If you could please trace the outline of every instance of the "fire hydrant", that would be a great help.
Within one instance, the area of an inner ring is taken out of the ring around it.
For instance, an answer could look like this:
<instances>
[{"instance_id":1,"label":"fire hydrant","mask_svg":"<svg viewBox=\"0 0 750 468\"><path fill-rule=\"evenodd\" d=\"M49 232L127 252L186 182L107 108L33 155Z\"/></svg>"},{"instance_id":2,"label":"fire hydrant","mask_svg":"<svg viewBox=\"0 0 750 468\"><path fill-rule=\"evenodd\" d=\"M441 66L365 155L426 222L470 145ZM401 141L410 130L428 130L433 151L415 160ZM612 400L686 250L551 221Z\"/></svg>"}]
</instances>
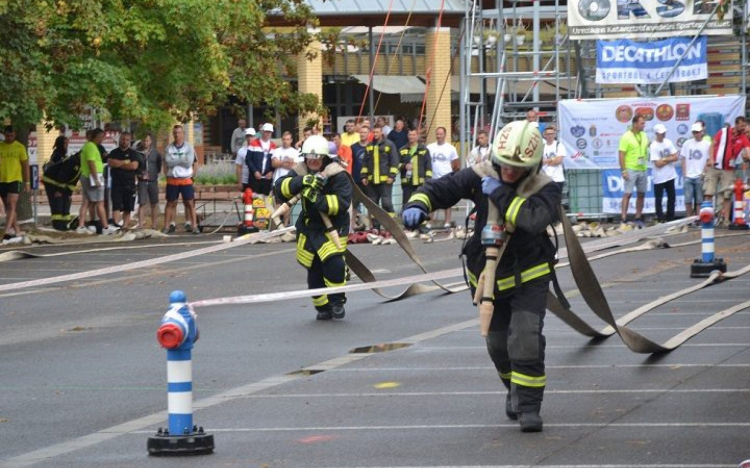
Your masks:
<instances>
[{"instance_id":1,"label":"fire hydrant","mask_svg":"<svg viewBox=\"0 0 750 468\"><path fill-rule=\"evenodd\" d=\"M169 298L170 304L169 309L162 319L157 334L157 340L161 346L167 349L168 413L168 429L159 428L157 435L148 438L148 454L153 455L196 455L212 453L214 448L213 435L208 434L200 427L193 425L192 394L192 349L199 336L196 321L196 314L188 304L185 293L178 290L171 293Z\"/></svg>"}]
</instances>

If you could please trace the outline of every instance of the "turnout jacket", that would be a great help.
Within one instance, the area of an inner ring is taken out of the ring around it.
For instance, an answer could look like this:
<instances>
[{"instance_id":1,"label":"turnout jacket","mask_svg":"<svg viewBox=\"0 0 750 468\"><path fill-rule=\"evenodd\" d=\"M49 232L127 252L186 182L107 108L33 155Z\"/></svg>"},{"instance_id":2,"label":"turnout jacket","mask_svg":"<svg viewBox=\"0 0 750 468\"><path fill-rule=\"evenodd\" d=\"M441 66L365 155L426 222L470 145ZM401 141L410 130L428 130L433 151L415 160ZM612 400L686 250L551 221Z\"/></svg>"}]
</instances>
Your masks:
<instances>
[{"instance_id":1,"label":"turnout jacket","mask_svg":"<svg viewBox=\"0 0 750 468\"><path fill-rule=\"evenodd\" d=\"M345 169L341 168L341 172L329 176L323 189L317 193L313 200L303 196L300 201L302 212L295 225L297 233L297 259L303 266L310 267L314 258L314 254L318 254L322 262L332 255L343 255L346 250L346 241L349 231L350 219L348 211L352 198L352 188L348 174ZM303 190L303 177L308 174L307 167L303 161L286 175L279 178L274 186L274 195L282 202L288 201ZM343 248L339 250L332 241L320 213L325 213L340 236L340 242ZM323 173L328 165L337 163L330 162L321 169Z\"/></svg>"},{"instance_id":2,"label":"turnout jacket","mask_svg":"<svg viewBox=\"0 0 750 468\"><path fill-rule=\"evenodd\" d=\"M559 220L558 208L561 202L561 189L542 173L528 176L535 178L534 182L544 186L526 198L516 193L519 185L532 182L524 179L513 185L504 183L488 197L482 191L482 179L473 168L466 168L438 179L429 179L409 200L405 208L417 207L428 213L438 209L448 209L462 199L472 200L477 208L474 233L467 241L462 252L467 258L468 275L472 289L476 288L477 280L485 265L485 251L480 241L481 231L487 223L488 209L488 198L492 199L498 208L503 223L514 228L504 252L498 262L496 275L497 281L496 290L502 293L531 280L551 274L556 249L546 230L547 226Z\"/></svg>"},{"instance_id":3,"label":"turnout jacket","mask_svg":"<svg viewBox=\"0 0 750 468\"><path fill-rule=\"evenodd\" d=\"M432 178L432 163L429 151L424 145L418 144L416 151L411 156L411 147L408 145L401 148L399 152L401 168L401 179L402 185L418 186L424 184L425 180ZM411 177L407 177L407 171L405 167L407 163L412 163Z\"/></svg>"},{"instance_id":4,"label":"turnout jacket","mask_svg":"<svg viewBox=\"0 0 750 468\"><path fill-rule=\"evenodd\" d=\"M81 169L80 152L78 152L58 162L49 165L43 170L42 180L45 185L54 186L55 188L64 190L72 193L76 186L80 177Z\"/></svg>"},{"instance_id":5,"label":"turnout jacket","mask_svg":"<svg viewBox=\"0 0 750 468\"><path fill-rule=\"evenodd\" d=\"M365 153L361 173L361 178L367 178L368 182L376 185L385 183L389 177L395 180L399 172L400 163L398 151L392 141L385 138L380 142L372 142L365 147Z\"/></svg>"}]
</instances>

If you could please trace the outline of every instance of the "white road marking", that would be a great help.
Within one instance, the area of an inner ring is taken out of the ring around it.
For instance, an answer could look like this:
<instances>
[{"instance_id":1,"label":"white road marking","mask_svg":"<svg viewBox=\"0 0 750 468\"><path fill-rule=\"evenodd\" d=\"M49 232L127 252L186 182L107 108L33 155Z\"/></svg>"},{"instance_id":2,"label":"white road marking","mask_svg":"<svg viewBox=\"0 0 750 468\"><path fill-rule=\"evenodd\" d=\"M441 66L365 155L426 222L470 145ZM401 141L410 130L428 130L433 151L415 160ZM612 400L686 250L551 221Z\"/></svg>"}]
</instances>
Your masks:
<instances>
[{"instance_id":1,"label":"white road marking","mask_svg":"<svg viewBox=\"0 0 750 468\"><path fill-rule=\"evenodd\" d=\"M504 389L500 391L454 391L432 392L391 392L333 393L278 394L247 395L242 398L255 399L263 399L334 398L343 398L384 397L389 398L398 397L461 396L488 396L505 395L508 391ZM750 389L684 389L665 388L661 389L607 389L553 390L547 389L544 393L545 397L552 395L597 395L620 394L662 394L666 393L675 394L706 394L710 393L727 394L750 394Z\"/></svg>"},{"instance_id":2,"label":"white road marking","mask_svg":"<svg viewBox=\"0 0 750 468\"><path fill-rule=\"evenodd\" d=\"M682 368L750 368L750 364L714 364L692 363L677 363L673 364L623 364L581 365L546 365L545 369L609 369L616 370L626 368L635 368L639 369L650 368L662 368L674 370ZM354 368L350 367L335 369L333 371L338 373L347 372L393 372L450 371L482 371L495 370L495 366L457 366L453 367L439 366L434 367L388 367L366 368Z\"/></svg>"}]
</instances>

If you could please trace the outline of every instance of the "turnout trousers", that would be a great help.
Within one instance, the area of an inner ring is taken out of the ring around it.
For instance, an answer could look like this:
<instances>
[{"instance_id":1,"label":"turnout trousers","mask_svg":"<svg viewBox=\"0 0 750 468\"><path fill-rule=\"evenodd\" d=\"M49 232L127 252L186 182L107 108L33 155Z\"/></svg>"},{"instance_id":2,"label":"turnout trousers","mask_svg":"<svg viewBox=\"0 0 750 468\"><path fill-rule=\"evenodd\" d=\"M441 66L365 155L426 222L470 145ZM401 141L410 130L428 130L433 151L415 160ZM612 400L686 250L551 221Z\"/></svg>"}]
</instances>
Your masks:
<instances>
[{"instance_id":1,"label":"turnout trousers","mask_svg":"<svg viewBox=\"0 0 750 468\"><path fill-rule=\"evenodd\" d=\"M64 188L54 186L50 184L45 184L45 190L50 207L52 225L55 230L63 231L67 231L72 218L70 214L71 200L71 191Z\"/></svg>"},{"instance_id":2,"label":"turnout trousers","mask_svg":"<svg viewBox=\"0 0 750 468\"><path fill-rule=\"evenodd\" d=\"M547 293L551 277L547 275L522 284L504 293L497 294L494 303L494 312L486 342L489 354L505 387L510 391L512 405L516 412L540 410L546 383L545 366L544 362L546 341L543 332L543 322L546 311Z\"/></svg>"},{"instance_id":3,"label":"turnout trousers","mask_svg":"<svg viewBox=\"0 0 750 468\"><path fill-rule=\"evenodd\" d=\"M297 261L307 269L307 281L309 289L313 289L342 286L346 285L346 267L344 256L346 249L346 236L341 237L342 249L338 249L327 234L315 232L308 232L306 236L304 233L298 233L297 247ZM345 293L314 295L311 300L317 311L329 311L333 305L343 305L346 301ZM321 246L316 250L314 249L317 244Z\"/></svg>"}]
</instances>

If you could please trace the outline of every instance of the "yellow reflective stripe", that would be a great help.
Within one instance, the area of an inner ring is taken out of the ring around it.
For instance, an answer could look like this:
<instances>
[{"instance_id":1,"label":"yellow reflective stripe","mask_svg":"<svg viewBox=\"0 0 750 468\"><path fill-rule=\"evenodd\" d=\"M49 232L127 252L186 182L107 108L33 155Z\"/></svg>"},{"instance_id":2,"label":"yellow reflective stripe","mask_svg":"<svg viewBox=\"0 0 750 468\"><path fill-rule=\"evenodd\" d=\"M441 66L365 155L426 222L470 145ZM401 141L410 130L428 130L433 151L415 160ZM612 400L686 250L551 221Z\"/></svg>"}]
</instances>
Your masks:
<instances>
[{"instance_id":1,"label":"yellow reflective stripe","mask_svg":"<svg viewBox=\"0 0 750 468\"><path fill-rule=\"evenodd\" d=\"M521 282L524 283L551 273L551 271L548 263L543 263L527 269L521 272ZM497 280L497 286L499 291L507 290L516 286L515 280L515 276L508 277Z\"/></svg>"},{"instance_id":2,"label":"yellow reflective stripe","mask_svg":"<svg viewBox=\"0 0 750 468\"><path fill-rule=\"evenodd\" d=\"M409 200L409 202L420 202L424 204L427 208L427 211L430 212L432 211L432 206L429 198L426 194L422 193L414 193Z\"/></svg>"},{"instance_id":3,"label":"yellow reflective stripe","mask_svg":"<svg viewBox=\"0 0 750 468\"><path fill-rule=\"evenodd\" d=\"M292 198L293 194L291 193L290 186L292 178L293 177L288 177L284 179L283 179L280 187L282 196L288 199Z\"/></svg>"},{"instance_id":4,"label":"yellow reflective stripe","mask_svg":"<svg viewBox=\"0 0 750 468\"><path fill-rule=\"evenodd\" d=\"M467 274L470 284L475 287L477 286L477 279L475 275L470 271L467 270Z\"/></svg>"},{"instance_id":5,"label":"yellow reflective stripe","mask_svg":"<svg viewBox=\"0 0 750 468\"><path fill-rule=\"evenodd\" d=\"M433 174L431 170L427 170L425 173L425 177L428 178L432 178L433 176Z\"/></svg>"},{"instance_id":6,"label":"yellow reflective stripe","mask_svg":"<svg viewBox=\"0 0 750 468\"><path fill-rule=\"evenodd\" d=\"M526 200L524 197L516 196L511 203L506 213L506 221L510 222L511 224L515 226L517 217L521 206Z\"/></svg>"},{"instance_id":7,"label":"yellow reflective stripe","mask_svg":"<svg viewBox=\"0 0 750 468\"><path fill-rule=\"evenodd\" d=\"M332 255L341 253L345 252L347 247L347 243L346 238L340 238L340 242L342 246L341 249L337 248L335 243L331 240L325 242L317 252L318 256L320 257L321 261L325 261L325 260ZM330 234L326 232L326 237L330 238Z\"/></svg>"},{"instance_id":8,"label":"yellow reflective stripe","mask_svg":"<svg viewBox=\"0 0 750 468\"><path fill-rule=\"evenodd\" d=\"M498 372L499 375L501 379L503 379L510 380L512 376L512 372L508 373L506 373Z\"/></svg>"},{"instance_id":9,"label":"yellow reflective stripe","mask_svg":"<svg viewBox=\"0 0 750 468\"><path fill-rule=\"evenodd\" d=\"M380 172L380 162L379 147L374 145L373 150L373 172L374 180L380 180L381 177Z\"/></svg>"},{"instance_id":10,"label":"yellow reflective stripe","mask_svg":"<svg viewBox=\"0 0 750 468\"><path fill-rule=\"evenodd\" d=\"M326 195L326 200L328 207L328 214L332 216L335 216L339 211L339 206L338 197L335 195Z\"/></svg>"},{"instance_id":11,"label":"yellow reflective stripe","mask_svg":"<svg viewBox=\"0 0 750 468\"><path fill-rule=\"evenodd\" d=\"M390 170L390 175L395 176L393 175L397 175L399 171L399 168L397 167L391 167Z\"/></svg>"},{"instance_id":12,"label":"yellow reflective stripe","mask_svg":"<svg viewBox=\"0 0 750 468\"><path fill-rule=\"evenodd\" d=\"M312 297L312 301L314 305L314 306L319 307L324 306L329 303L328 299L328 296L326 295L316 297Z\"/></svg>"},{"instance_id":13,"label":"yellow reflective stripe","mask_svg":"<svg viewBox=\"0 0 750 468\"><path fill-rule=\"evenodd\" d=\"M511 373L511 382L525 387L544 387L546 384L546 376L544 375L537 377L530 376L526 375L513 371Z\"/></svg>"},{"instance_id":14,"label":"yellow reflective stripe","mask_svg":"<svg viewBox=\"0 0 750 468\"><path fill-rule=\"evenodd\" d=\"M297 261L305 267L309 268L312 266L314 259L314 254L305 250L304 247L306 243L306 236L300 233L297 244L296 257Z\"/></svg>"},{"instance_id":15,"label":"yellow reflective stripe","mask_svg":"<svg viewBox=\"0 0 750 468\"><path fill-rule=\"evenodd\" d=\"M346 285L346 281L339 283L331 281L325 278L324 279L324 283L326 286L327 287L337 287L344 286Z\"/></svg>"}]
</instances>

